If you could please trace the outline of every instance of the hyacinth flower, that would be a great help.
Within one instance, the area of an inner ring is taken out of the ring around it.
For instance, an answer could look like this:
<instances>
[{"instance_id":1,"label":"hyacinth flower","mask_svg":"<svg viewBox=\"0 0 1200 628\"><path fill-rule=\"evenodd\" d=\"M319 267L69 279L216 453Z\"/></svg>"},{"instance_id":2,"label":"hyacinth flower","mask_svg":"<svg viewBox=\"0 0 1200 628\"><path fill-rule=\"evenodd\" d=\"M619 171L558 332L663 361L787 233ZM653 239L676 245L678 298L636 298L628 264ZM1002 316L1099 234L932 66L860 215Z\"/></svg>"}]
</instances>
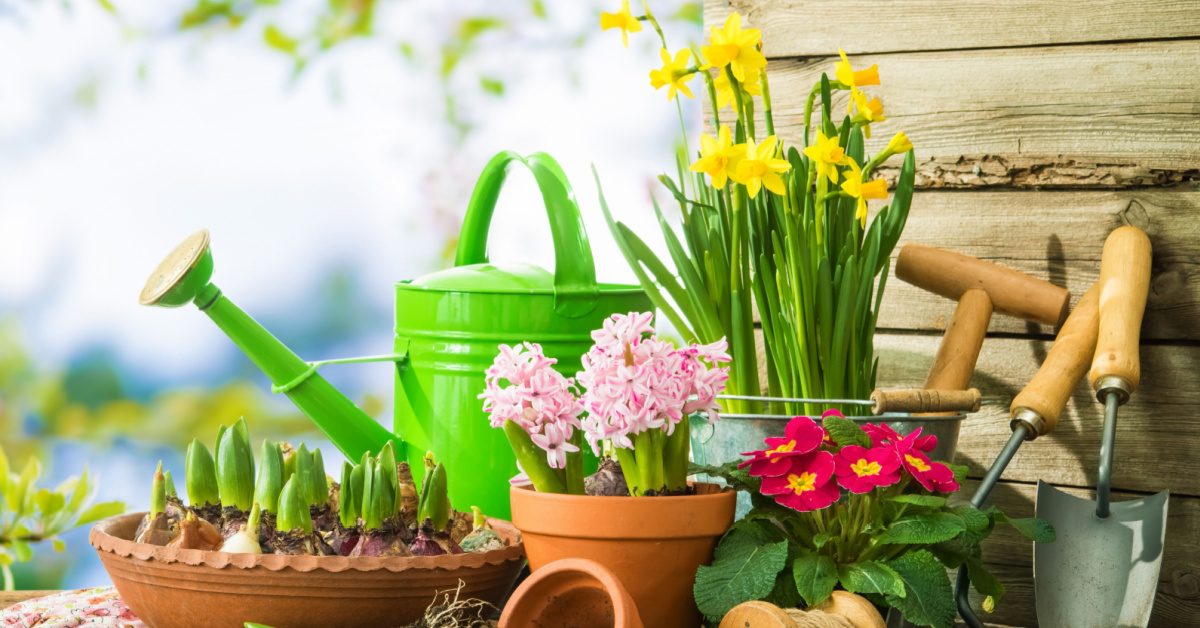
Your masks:
<instances>
[{"instance_id":1,"label":"hyacinth flower","mask_svg":"<svg viewBox=\"0 0 1200 628\"><path fill-rule=\"evenodd\" d=\"M516 456L519 466L539 492L583 494L581 445L583 437L579 417L583 408L573 390L574 382L554 369L557 360L545 356L540 344L524 343L516 346L501 345L493 364L486 372L486 389L479 397L493 427L503 429Z\"/></svg>"}]
</instances>

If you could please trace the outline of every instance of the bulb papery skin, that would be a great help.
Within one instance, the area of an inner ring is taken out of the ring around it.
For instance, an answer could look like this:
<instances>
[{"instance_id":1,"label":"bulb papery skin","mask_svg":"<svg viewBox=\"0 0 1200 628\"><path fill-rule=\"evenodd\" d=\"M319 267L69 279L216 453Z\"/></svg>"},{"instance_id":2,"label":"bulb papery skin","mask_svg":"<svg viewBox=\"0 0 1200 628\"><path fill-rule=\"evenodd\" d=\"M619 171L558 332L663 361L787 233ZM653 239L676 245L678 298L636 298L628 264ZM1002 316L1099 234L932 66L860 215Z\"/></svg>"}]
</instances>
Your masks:
<instances>
[{"instance_id":1,"label":"bulb papery skin","mask_svg":"<svg viewBox=\"0 0 1200 628\"><path fill-rule=\"evenodd\" d=\"M257 539L253 538L244 527L242 530L225 540L219 551L234 553L262 554L262 549Z\"/></svg>"}]
</instances>

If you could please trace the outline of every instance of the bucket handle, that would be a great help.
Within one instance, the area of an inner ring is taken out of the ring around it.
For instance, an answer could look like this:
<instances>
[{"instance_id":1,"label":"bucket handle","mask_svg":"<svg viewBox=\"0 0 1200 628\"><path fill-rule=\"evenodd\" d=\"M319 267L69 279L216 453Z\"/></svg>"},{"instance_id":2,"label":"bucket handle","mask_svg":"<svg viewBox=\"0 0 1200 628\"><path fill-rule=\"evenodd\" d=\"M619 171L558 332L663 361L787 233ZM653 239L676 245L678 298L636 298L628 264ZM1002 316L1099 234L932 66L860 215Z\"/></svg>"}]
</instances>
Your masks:
<instances>
[{"instance_id":1,"label":"bucket handle","mask_svg":"<svg viewBox=\"0 0 1200 628\"><path fill-rule=\"evenodd\" d=\"M596 281L594 261L582 217L569 182L560 165L547 153L537 152L524 157L512 151L503 151L494 156L484 168L471 195L457 246L455 267L488 262L487 239L495 205L511 164L518 162L525 165L533 174L542 195L550 225L555 251L555 312L569 318L578 318L591 312L597 305L598 286Z\"/></svg>"}]
</instances>

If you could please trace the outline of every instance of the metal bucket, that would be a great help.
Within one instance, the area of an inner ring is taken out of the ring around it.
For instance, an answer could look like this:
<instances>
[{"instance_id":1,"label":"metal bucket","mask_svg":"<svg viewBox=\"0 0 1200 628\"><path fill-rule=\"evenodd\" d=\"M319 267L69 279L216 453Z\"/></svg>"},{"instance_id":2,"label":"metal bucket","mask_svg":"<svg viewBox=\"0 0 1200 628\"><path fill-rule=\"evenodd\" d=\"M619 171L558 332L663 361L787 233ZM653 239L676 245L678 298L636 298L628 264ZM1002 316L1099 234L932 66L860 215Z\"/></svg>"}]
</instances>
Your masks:
<instances>
[{"instance_id":1,"label":"metal bucket","mask_svg":"<svg viewBox=\"0 0 1200 628\"><path fill-rule=\"evenodd\" d=\"M703 415L693 415L690 420L690 433L693 461L698 464L719 465L742 458L741 453L761 449L766 437L783 436L786 424L795 416L782 414L722 414L717 422L710 424ZM907 413L887 413L873 416L846 416L859 424L884 423L903 436L921 427L924 433L937 436L937 446L928 454L933 460L953 461L964 414L915 416ZM739 492L736 513L738 520L750 510L750 495ZM801 399L787 399L788 403L820 403L824 400ZM830 406L846 404L847 400L825 400ZM764 401L783 401L779 399L760 398ZM715 478L709 478L704 481L721 482Z\"/></svg>"}]
</instances>

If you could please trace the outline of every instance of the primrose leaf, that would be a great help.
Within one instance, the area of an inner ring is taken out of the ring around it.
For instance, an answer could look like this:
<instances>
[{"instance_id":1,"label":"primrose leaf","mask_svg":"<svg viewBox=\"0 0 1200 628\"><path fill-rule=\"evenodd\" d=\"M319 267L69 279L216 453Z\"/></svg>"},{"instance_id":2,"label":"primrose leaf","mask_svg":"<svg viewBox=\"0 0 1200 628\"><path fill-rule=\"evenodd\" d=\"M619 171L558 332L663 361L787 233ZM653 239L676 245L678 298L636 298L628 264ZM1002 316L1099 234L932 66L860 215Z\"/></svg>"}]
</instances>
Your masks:
<instances>
[{"instance_id":1,"label":"primrose leaf","mask_svg":"<svg viewBox=\"0 0 1200 628\"><path fill-rule=\"evenodd\" d=\"M930 508L940 508L946 504L946 498L941 496L920 494L903 494L889 498L889 500L898 503Z\"/></svg>"},{"instance_id":2,"label":"primrose leaf","mask_svg":"<svg viewBox=\"0 0 1200 628\"><path fill-rule=\"evenodd\" d=\"M979 557L968 557L965 562L968 570L968 576L972 586L981 594L992 599L992 603L996 604L1002 599L1005 592L1003 584L992 574L986 568Z\"/></svg>"},{"instance_id":3,"label":"primrose leaf","mask_svg":"<svg viewBox=\"0 0 1200 628\"><path fill-rule=\"evenodd\" d=\"M891 595L902 598L906 596L904 582L896 572L885 564L877 561L863 561L839 567L839 578L843 587L848 591L861 594L872 593Z\"/></svg>"},{"instance_id":4,"label":"primrose leaf","mask_svg":"<svg viewBox=\"0 0 1200 628\"><path fill-rule=\"evenodd\" d=\"M797 590L810 607L827 600L838 581L838 574L837 567L833 560L828 556L806 551L802 551L793 562L792 570Z\"/></svg>"},{"instance_id":5,"label":"primrose leaf","mask_svg":"<svg viewBox=\"0 0 1200 628\"><path fill-rule=\"evenodd\" d=\"M813 536L812 542L814 549L819 549L834 537L829 532L822 532Z\"/></svg>"},{"instance_id":6,"label":"primrose leaf","mask_svg":"<svg viewBox=\"0 0 1200 628\"><path fill-rule=\"evenodd\" d=\"M946 628L953 626L956 612L952 589L946 570L928 550L909 551L887 563L902 579L906 593L904 597L885 595L888 604L900 611L906 620L914 624Z\"/></svg>"},{"instance_id":7,"label":"primrose leaf","mask_svg":"<svg viewBox=\"0 0 1200 628\"><path fill-rule=\"evenodd\" d=\"M965 465L959 465L951 463L946 463L947 465L952 471L956 482L962 484L966 479L969 471L969 467Z\"/></svg>"},{"instance_id":8,"label":"primrose leaf","mask_svg":"<svg viewBox=\"0 0 1200 628\"><path fill-rule=\"evenodd\" d=\"M859 445L865 447L871 447L870 437L854 422L848 419L834 415L824 417L822 423L832 440L840 446L853 445Z\"/></svg>"},{"instance_id":9,"label":"primrose leaf","mask_svg":"<svg viewBox=\"0 0 1200 628\"><path fill-rule=\"evenodd\" d=\"M951 508L952 512L961 518L967 531L979 533L987 531L991 523L991 518L988 514L969 504L965 504Z\"/></svg>"},{"instance_id":10,"label":"primrose leaf","mask_svg":"<svg viewBox=\"0 0 1200 628\"><path fill-rule=\"evenodd\" d=\"M997 511L997 520L1005 522L1012 526L1019 532L1026 537L1038 543L1049 543L1054 542L1056 535L1054 528L1048 521L1036 517L1030 518L1011 519Z\"/></svg>"},{"instance_id":11,"label":"primrose leaf","mask_svg":"<svg viewBox=\"0 0 1200 628\"><path fill-rule=\"evenodd\" d=\"M696 574L693 591L697 606L701 612L715 623L736 605L746 601L761 599L771 593L775 585L776 577L784 568L787 556L788 542L784 541L762 545L751 535L735 531L724 538L716 550L716 556L712 565L699 567Z\"/></svg>"},{"instance_id":12,"label":"primrose leaf","mask_svg":"<svg viewBox=\"0 0 1200 628\"><path fill-rule=\"evenodd\" d=\"M923 545L943 542L954 538L965 530L965 525L962 519L955 514L944 512L932 512L904 516L896 521L876 539L882 544L906 544Z\"/></svg>"},{"instance_id":13,"label":"primrose leaf","mask_svg":"<svg viewBox=\"0 0 1200 628\"><path fill-rule=\"evenodd\" d=\"M735 489L750 492L752 495L758 493L762 481L750 475L747 469L738 469L736 461L717 466L691 463L688 470L688 475L706 475L724 480L727 485Z\"/></svg>"}]
</instances>

